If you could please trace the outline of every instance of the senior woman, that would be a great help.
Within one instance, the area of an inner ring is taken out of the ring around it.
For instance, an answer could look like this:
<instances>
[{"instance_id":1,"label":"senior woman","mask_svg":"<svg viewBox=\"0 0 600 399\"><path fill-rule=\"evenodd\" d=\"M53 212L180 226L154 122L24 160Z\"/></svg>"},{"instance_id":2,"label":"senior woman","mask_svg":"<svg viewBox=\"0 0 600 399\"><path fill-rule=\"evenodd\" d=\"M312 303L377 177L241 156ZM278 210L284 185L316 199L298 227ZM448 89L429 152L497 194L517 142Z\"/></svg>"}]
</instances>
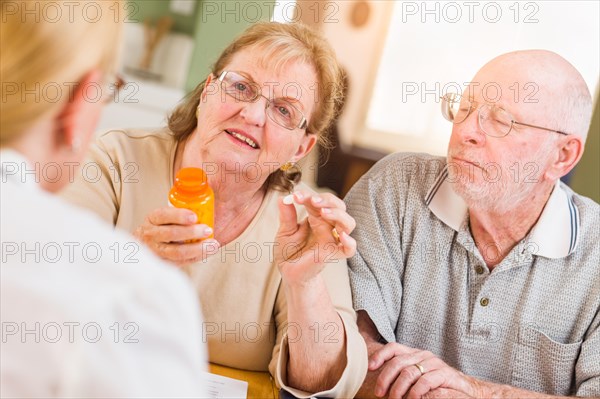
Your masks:
<instances>
[{"instance_id":1,"label":"senior woman","mask_svg":"<svg viewBox=\"0 0 600 399\"><path fill-rule=\"evenodd\" d=\"M97 19L91 20L81 13L68 13L63 2L38 1L0 2L0 75L2 79L2 101L0 105L0 153L1 165L0 196L2 262L0 284L0 318L2 329L0 348L0 397L23 398L72 397L76 398L175 397L207 397L200 375L205 368L205 348L196 338L202 329L195 291L184 274L159 259L128 236L118 232L89 213L72 206L53 194L66 184L83 158L105 99L119 86L115 74L118 45L123 27L115 21L112 11L125 5L117 1L96 3ZM136 250L128 261L122 257L115 259L115 250ZM36 15L34 10L51 10L53 18Z\"/></svg>"},{"instance_id":2,"label":"senior woman","mask_svg":"<svg viewBox=\"0 0 600 399\"><path fill-rule=\"evenodd\" d=\"M212 363L242 370L270 371L278 385L297 396L352 397L360 386L365 374L367 358L364 342L357 331L350 293L345 259L354 253L356 243L349 235L355 223L346 212L342 201L330 194L316 195L300 184L293 193L294 207L281 200L293 188L288 167L308 154L333 118L340 98L341 73L333 51L323 38L305 26L273 23L259 23L249 28L223 51L208 77L171 114L167 128L158 131L130 130L111 131L99 137L90 157L103 171L100 181L77 180L67 195L70 199L91 209L116 226L133 232L160 256L185 266L200 295L205 320L204 333ZM214 231L206 226L195 224L195 216L190 211L167 207L167 194L177 171L184 167L200 167L205 170L216 197ZM213 233L215 238L196 243L188 240L208 238Z\"/></svg>"}]
</instances>

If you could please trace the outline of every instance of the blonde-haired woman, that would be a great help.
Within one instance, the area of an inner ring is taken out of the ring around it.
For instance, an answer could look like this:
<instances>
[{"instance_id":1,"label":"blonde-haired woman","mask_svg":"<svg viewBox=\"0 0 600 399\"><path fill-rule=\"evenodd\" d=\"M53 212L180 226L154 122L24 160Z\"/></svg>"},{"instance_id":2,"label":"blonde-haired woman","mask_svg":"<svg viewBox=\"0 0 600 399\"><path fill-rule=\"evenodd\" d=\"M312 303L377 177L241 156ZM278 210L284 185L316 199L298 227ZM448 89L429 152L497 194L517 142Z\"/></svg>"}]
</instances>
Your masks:
<instances>
[{"instance_id":1,"label":"blonde-haired woman","mask_svg":"<svg viewBox=\"0 0 600 399\"><path fill-rule=\"evenodd\" d=\"M309 153L333 118L340 100L341 74L334 52L325 39L305 26L262 22L249 28L223 51L208 77L172 112L168 127L158 131L132 130L111 131L101 136L91 152L92 160L100 165L104 173L102 180L93 183L80 179L70 190L68 198L91 209L113 224L133 232L161 257L185 265L201 299L205 321L204 336L209 348L209 359L214 364L236 369L264 372L270 371L278 385L297 396L352 397L360 386L366 372L366 347L357 330L351 300L346 261L355 251L355 242L348 234L354 229L354 221L345 211L343 201L330 194L316 195L301 184L294 189L295 206L283 204L282 199L292 188L297 175L288 168ZM190 211L166 207L167 195L177 171L184 167L203 167L208 174L209 182L216 194L215 229L195 224L194 216ZM214 233L214 239L191 243L185 240L205 238Z\"/></svg>"},{"instance_id":2,"label":"blonde-haired woman","mask_svg":"<svg viewBox=\"0 0 600 399\"><path fill-rule=\"evenodd\" d=\"M183 274L161 261L131 238L115 231L88 212L76 209L53 195L77 172L76 165L82 160L105 98L114 93L116 56L121 28L114 20L114 7L124 5L116 1L89 2L99 11L94 21L72 2L26 1L12 2L0 1L0 75L2 79L2 100L0 104L1 218L2 263L0 280L2 339L0 346L0 397L206 397L199 374L205 367L205 350L197 338L201 330L196 295Z\"/></svg>"}]
</instances>

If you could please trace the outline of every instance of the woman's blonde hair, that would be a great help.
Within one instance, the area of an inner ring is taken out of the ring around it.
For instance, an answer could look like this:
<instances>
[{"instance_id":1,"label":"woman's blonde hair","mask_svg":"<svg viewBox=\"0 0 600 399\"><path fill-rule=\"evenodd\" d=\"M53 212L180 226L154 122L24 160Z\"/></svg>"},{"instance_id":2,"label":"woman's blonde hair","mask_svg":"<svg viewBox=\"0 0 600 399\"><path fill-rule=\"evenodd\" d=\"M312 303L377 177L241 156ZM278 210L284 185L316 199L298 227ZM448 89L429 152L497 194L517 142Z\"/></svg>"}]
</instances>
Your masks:
<instances>
[{"instance_id":1,"label":"woman's blonde hair","mask_svg":"<svg viewBox=\"0 0 600 399\"><path fill-rule=\"evenodd\" d=\"M313 96L316 104L312 115L307 116L308 122L307 133L315 133L321 146L328 147L328 139L324 133L334 119L343 98L343 82L342 73L333 49L323 36L302 24L284 24L273 22L263 22L251 26L232 42L222 53L212 68L212 75L218 77L237 52L253 47L260 50L257 62L264 67L271 67L278 73L288 62L298 62L313 66L317 74L318 84L315 91L303 94ZM196 111L206 82L201 82L174 110L168 121L168 126L178 141L183 141L193 132L197 125ZM278 169L270 175L266 183L268 187L286 191L290 190L293 184L292 180L299 180L299 176L286 174Z\"/></svg>"},{"instance_id":2,"label":"woman's blonde hair","mask_svg":"<svg viewBox=\"0 0 600 399\"><path fill-rule=\"evenodd\" d=\"M2 99L0 103L0 146L6 145L44 118L55 117L69 100L78 82L93 68L98 68L105 72L115 72L122 25L118 19L125 15L122 0L73 2L38 0L12 1L0 0L0 14L2 21L0 28L0 75L2 79ZM102 87L102 91L106 91L108 87Z\"/></svg>"}]
</instances>

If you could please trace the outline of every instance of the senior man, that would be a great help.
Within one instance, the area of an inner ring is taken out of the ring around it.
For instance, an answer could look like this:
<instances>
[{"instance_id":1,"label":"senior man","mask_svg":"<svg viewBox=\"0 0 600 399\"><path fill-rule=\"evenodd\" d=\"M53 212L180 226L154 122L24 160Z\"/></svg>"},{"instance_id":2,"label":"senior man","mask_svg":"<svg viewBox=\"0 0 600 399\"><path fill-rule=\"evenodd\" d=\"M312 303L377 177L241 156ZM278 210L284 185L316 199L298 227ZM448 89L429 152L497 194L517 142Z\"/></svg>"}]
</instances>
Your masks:
<instances>
[{"instance_id":1,"label":"senior man","mask_svg":"<svg viewBox=\"0 0 600 399\"><path fill-rule=\"evenodd\" d=\"M350 262L352 287L359 326L369 350L369 372L358 397L548 398L552 395L600 396L600 285L599 204L575 193L558 180L572 170L582 156L592 110L591 97L583 78L572 65L555 53L539 50L508 53L493 59L480 70L462 95L446 94L442 99L442 114L453 123L447 159L420 154L393 154L380 162L356 184L346 198L349 213L356 218L357 255Z\"/></svg>"}]
</instances>

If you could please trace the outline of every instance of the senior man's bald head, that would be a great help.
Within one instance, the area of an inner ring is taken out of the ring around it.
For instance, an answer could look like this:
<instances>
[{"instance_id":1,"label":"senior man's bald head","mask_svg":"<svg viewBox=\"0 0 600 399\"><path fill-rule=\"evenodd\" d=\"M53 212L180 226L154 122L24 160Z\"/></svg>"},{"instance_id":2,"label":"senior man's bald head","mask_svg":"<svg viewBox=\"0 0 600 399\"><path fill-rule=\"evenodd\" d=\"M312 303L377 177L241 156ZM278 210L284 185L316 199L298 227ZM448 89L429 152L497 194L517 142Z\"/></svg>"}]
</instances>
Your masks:
<instances>
[{"instance_id":1,"label":"senior man's bald head","mask_svg":"<svg viewBox=\"0 0 600 399\"><path fill-rule=\"evenodd\" d=\"M487 84L486 101L495 102L491 97L495 96L493 86L500 88L497 98L500 104L512 103L508 108L515 109L515 105L528 117L525 122L577 135L585 141L589 128L592 112L592 101L590 92L584 79L574 66L558 54L544 50L524 50L503 54L491 60L478 71L472 82L478 86L469 88L471 96ZM515 116L518 121L519 112Z\"/></svg>"}]
</instances>

